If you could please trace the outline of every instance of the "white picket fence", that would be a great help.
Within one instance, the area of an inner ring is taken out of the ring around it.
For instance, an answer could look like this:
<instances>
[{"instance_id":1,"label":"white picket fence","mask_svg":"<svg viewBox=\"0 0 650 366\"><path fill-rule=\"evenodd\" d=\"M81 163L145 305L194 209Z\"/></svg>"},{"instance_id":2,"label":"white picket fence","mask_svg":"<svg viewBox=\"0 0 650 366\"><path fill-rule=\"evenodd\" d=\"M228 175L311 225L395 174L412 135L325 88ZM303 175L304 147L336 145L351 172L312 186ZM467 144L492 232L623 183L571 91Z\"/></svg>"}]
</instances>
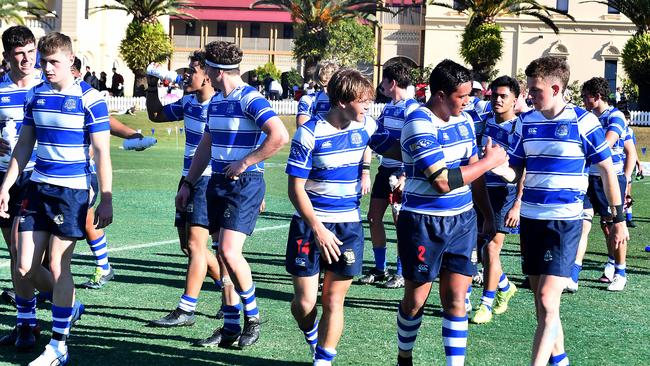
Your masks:
<instances>
[{"instance_id":1,"label":"white picket fence","mask_svg":"<svg viewBox=\"0 0 650 366\"><path fill-rule=\"evenodd\" d=\"M122 112L130 108L135 107L136 110L146 110L146 97L116 97L110 96L106 98L109 111ZM270 101L272 107L278 115L296 115L298 108L298 102L294 100L279 100L275 101ZM369 115L375 118L379 116L385 105L386 104L373 104L370 105L370 110ZM174 100L166 100L164 95L161 99L162 104L168 104Z\"/></svg>"},{"instance_id":2,"label":"white picket fence","mask_svg":"<svg viewBox=\"0 0 650 366\"><path fill-rule=\"evenodd\" d=\"M298 108L298 102L293 100L279 100L275 101L270 101L272 107L278 115L296 115ZM385 105L385 104L374 103L370 105L369 111L369 115L375 118L379 116Z\"/></svg>"},{"instance_id":3,"label":"white picket fence","mask_svg":"<svg viewBox=\"0 0 650 366\"><path fill-rule=\"evenodd\" d=\"M146 106L145 97L114 97L110 96L106 98L109 111L123 112L130 108L135 107L136 110L146 110ZM293 100L279 100L277 101L270 101L271 105L278 115L297 115L298 102ZM642 111L630 111L631 118L630 125L635 126L650 126L650 112ZM369 115L375 118L379 116L385 105L382 103L372 103L370 107ZM162 96L161 101L164 105L173 101L167 100L166 96Z\"/></svg>"},{"instance_id":4,"label":"white picket fence","mask_svg":"<svg viewBox=\"0 0 650 366\"><path fill-rule=\"evenodd\" d=\"M631 118L630 125L637 126L650 126L650 112L644 111L630 111Z\"/></svg>"},{"instance_id":5,"label":"white picket fence","mask_svg":"<svg viewBox=\"0 0 650 366\"><path fill-rule=\"evenodd\" d=\"M110 96L106 98L109 111L114 111L119 113L127 110L133 107L137 110L146 110L146 97L116 97Z\"/></svg>"}]
</instances>

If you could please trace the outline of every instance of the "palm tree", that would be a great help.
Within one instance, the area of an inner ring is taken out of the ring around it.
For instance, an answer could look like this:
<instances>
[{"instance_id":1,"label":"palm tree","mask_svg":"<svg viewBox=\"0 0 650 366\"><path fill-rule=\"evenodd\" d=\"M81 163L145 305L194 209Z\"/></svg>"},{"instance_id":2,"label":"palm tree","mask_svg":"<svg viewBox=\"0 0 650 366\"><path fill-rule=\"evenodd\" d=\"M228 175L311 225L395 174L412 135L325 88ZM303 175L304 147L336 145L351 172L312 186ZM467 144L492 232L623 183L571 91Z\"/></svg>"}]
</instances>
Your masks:
<instances>
[{"instance_id":1,"label":"palm tree","mask_svg":"<svg viewBox=\"0 0 650 366\"><path fill-rule=\"evenodd\" d=\"M261 8L267 6L277 7L290 13L293 21L297 25L298 35L295 41L293 52L296 59L305 61L307 73L322 58L330 37L330 26L344 19L361 19L375 25L379 22L376 16L378 11L391 11L384 5L382 0L256 0L250 8Z\"/></svg>"},{"instance_id":2,"label":"palm tree","mask_svg":"<svg viewBox=\"0 0 650 366\"><path fill-rule=\"evenodd\" d=\"M116 0L117 4L105 5L94 8L95 11L112 10L124 11L133 18L126 31L126 35L120 45L120 52L127 65L135 76L133 96L144 96L146 85L146 76L145 67L152 62L162 62L168 59L173 53L173 48L169 38L157 18L166 15L193 18L183 11L191 8L191 2L187 0Z\"/></svg>"},{"instance_id":3,"label":"palm tree","mask_svg":"<svg viewBox=\"0 0 650 366\"><path fill-rule=\"evenodd\" d=\"M536 0L456 0L451 4L432 0L429 4L455 10L468 16L468 21L462 36L461 49L461 55L466 62L472 66L476 78L482 81L487 81L493 72L494 67L501 56L503 44L503 40L500 27L496 23L496 18L508 15L526 15L536 18L548 26L557 34L560 30L551 18L552 14L561 14L574 21L574 18L565 11L543 5Z\"/></svg>"},{"instance_id":4,"label":"palm tree","mask_svg":"<svg viewBox=\"0 0 650 366\"><path fill-rule=\"evenodd\" d=\"M25 25L25 20L23 16L25 14L33 15L38 19L47 14L52 14L52 12L48 9L46 1L42 0L2 0L0 3L0 20L11 21L21 25Z\"/></svg>"},{"instance_id":5,"label":"palm tree","mask_svg":"<svg viewBox=\"0 0 650 366\"><path fill-rule=\"evenodd\" d=\"M623 49L622 55L623 65L626 72L632 81L637 85L639 90L638 101L638 109L646 111L650 111L650 74L648 71L650 68L650 0L590 0L583 3L597 3L607 5L617 10L631 20L637 28L636 34L631 38L627 42Z\"/></svg>"}]
</instances>

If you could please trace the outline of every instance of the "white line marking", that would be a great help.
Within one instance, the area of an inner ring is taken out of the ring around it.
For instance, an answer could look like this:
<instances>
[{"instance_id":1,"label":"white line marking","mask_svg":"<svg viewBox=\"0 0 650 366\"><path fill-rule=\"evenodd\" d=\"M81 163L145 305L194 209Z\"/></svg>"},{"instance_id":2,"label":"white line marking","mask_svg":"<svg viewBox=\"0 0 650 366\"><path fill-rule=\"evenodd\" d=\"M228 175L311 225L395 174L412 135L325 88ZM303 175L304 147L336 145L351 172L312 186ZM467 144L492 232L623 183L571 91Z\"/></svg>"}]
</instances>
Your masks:
<instances>
[{"instance_id":1,"label":"white line marking","mask_svg":"<svg viewBox=\"0 0 650 366\"><path fill-rule=\"evenodd\" d=\"M172 239L174 240L169 240L153 242L149 243L136 244L112 249L109 249L109 254L112 253L137 249L147 248L159 246L178 242L178 239ZM259 232L270 231L289 227L289 224L284 224L273 226L260 228L255 230L253 234ZM92 255L92 252L88 251L79 253L75 253L74 256L75 257ZM10 266L10 261L6 261L0 264L0 268L5 268Z\"/></svg>"}]
</instances>

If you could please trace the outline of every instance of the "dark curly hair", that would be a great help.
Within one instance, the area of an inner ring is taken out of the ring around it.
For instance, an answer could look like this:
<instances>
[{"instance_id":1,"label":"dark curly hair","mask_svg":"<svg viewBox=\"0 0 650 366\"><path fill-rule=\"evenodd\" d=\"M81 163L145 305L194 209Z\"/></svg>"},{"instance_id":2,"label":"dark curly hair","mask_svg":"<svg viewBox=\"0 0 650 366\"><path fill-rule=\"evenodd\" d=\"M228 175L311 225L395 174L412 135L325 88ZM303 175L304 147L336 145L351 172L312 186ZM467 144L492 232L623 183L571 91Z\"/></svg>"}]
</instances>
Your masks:
<instances>
[{"instance_id":1,"label":"dark curly hair","mask_svg":"<svg viewBox=\"0 0 650 366\"><path fill-rule=\"evenodd\" d=\"M215 41L208 43L205 47L205 59L214 63L226 65L233 65L241 63L243 55L243 53L239 47L234 43L222 41ZM224 70L227 72L234 71L240 73L238 68L234 69Z\"/></svg>"},{"instance_id":2,"label":"dark curly hair","mask_svg":"<svg viewBox=\"0 0 650 366\"><path fill-rule=\"evenodd\" d=\"M205 69L205 65L206 65L205 61L206 59L205 55L206 55L204 51L198 50L194 50L188 57L188 58L191 62L198 62L202 69Z\"/></svg>"},{"instance_id":3,"label":"dark curly hair","mask_svg":"<svg viewBox=\"0 0 650 366\"><path fill-rule=\"evenodd\" d=\"M586 81L582 86L582 93L588 94L592 96L599 96L603 100L607 101L609 97L611 91L607 80L601 77L594 77Z\"/></svg>"}]
</instances>

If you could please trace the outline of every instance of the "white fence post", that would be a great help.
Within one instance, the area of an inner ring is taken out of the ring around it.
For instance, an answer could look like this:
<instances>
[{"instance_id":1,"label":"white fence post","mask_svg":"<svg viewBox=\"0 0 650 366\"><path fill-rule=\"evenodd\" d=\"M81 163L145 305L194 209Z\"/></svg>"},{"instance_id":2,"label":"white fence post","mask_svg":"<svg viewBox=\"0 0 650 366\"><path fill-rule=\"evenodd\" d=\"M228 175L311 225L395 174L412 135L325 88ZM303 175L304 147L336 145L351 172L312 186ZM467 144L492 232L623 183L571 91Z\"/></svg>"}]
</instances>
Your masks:
<instances>
[{"instance_id":1,"label":"white fence post","mask_svg":"<svg viewBox=\"0 0 650 366\"><path fill-rule=\"evenodd\" d=\"M650 112L644 111L630 111L630 125L635 126L650 126Z\"/></svg>"},{"instance_id":2,"label":"white fence post","mask_svg":"<svg viewBox=\"0 0 650 366\"><path fill-rule=\"evenodd\" d=\"M120 97L108 96L106 99L109 111L124 111L130 108L135 107L136 110L146 110L146 97ZM285 100L281 100L269 101L272 107L278 115L297 115L298 101L287 99ZM374 118L378 117L386 104L380 103L374 103L369 106L369 115ZM164 104L169 103L165 98L161 98L161 102Z\"/></svg>"}]
</instances>

